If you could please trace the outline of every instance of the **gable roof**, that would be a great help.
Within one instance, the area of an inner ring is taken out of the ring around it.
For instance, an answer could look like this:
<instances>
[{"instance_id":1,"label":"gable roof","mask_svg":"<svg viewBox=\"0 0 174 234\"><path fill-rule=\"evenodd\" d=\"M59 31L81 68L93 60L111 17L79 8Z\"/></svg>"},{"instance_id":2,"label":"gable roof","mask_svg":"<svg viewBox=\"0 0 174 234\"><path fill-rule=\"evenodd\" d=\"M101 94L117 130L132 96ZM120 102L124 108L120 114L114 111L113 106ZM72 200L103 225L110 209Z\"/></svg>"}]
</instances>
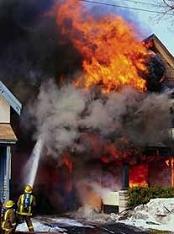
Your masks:
<instances>
[{"instance_id":1,"label":"gable roof","mask_svg":"<svg viewBox=\"0 0 174 234\"><path fill-rule=\"evenodd\" d=\"M162 56L171 67L174 68L174 58L173 56L169 51L159 39L155 34L153 34L151 35L143 41L146 43L149 43L149 49L150 49L155 52Z\"/></svg>"},{"instance_id":2,"label":"gable roof","mask_svg":"<svg viewBox=\"0 0 174 234\"><path fill-rule=\"evenodd\" d=\"M174 88L174 57L164 45L154 33L144 40L144 42L147 46L148 49L152 51L157 55L158 55L162 62L165 67L165 72L163 78L164 78L163 83L164 85L165 83L165 87Z\"/></svg>"},{"instance_id":3,"label":"gable roof","mask_svg":"<svg viewBox=\"0 0 174 234\"><path fill-rule=\"evenodd\" d=\"M19 101L11 92L0 80L0 95L2 95L9 105L13 108L15 112L19 115L21 114L22 105Z\"/></svg>"}]
</instances>

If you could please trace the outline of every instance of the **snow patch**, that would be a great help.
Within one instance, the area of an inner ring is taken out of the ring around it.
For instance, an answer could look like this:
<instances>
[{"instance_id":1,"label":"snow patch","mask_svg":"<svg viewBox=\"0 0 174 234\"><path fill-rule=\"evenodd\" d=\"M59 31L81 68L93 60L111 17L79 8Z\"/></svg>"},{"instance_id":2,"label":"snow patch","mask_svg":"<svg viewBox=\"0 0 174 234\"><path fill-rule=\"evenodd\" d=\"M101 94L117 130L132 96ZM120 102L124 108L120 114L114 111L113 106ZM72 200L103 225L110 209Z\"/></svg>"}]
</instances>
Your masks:
<instances>
[{"instance_id":1,"label":"snow patch","mask_svg":"<svg viewBox=\"0 0 174 234\"><path fill-rule=\"evenodd\" d=\"M85 225L81 223L76 220L67 218L52 218L50 219L53 223L54 222L58 224L63 224L65 226L73 226L80 227L84 227Z\"/></svg>"},{"instance_id":2,"label":"snow patch","mask_svg":"<svg viewBox=\"0 0 174 234\"><path fill-rule=\"evenodd\" d=\"M61 228L57 227L57 226L53 228L48 225L44 224L41 222L37 221L34 219L32 219L32 222L34 227L34 231L37 232L58 232L66 234L66 232L67 234L66 229ZM16 231L26 232L28 231L28 227L27 227L26 223L21 223L23 224L19 224L16 229Z\"/></svg>"},{"instance_id":3,"label":"snow patch","mask_svg":"<svg viewBox=\"0 0 174 234\"><path fill-rule=\"evenodd\" d=\"M145 205L141 205L136 207L131 213L130 217L125 220L120 220L119 222L125 223L125 224L134 226L139 227L145 229L153 229L165 231L173 231L174 229L174 198L158 198L156 199L151 199L150 202ZM111 218L113 219L113 215ZM119 220L119 217L117 217L118 219Z\"/></svg>"},{"instance_id":4,"label":"snow patch","mask_svg":"<svg viewBox=\"0 0 174 234\"><path fill-rule=\"evenodd\" d=\"M81 223L81 222L71 218L63 218L53 217L55 218L51 217L47 217L46 219L49 224L55 226L55 225L67 227L69 226L78 227L84 227L93 228L93 226L87 224Z\"/></svg>"}]
</instances>

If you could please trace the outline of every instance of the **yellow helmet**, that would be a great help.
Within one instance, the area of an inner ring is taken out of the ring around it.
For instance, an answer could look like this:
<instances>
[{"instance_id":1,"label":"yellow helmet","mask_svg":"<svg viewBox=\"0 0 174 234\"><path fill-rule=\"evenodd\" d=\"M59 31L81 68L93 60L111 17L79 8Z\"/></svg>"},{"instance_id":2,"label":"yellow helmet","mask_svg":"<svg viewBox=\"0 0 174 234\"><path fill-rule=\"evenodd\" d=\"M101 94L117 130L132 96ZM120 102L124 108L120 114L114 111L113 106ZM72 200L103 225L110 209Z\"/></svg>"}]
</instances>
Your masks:
<instances>
[{"instance_id":1,"label":"yellow helmet","mask_svg":"<svg viewBox=\"0 0 174 234\"><path fill-rule=\"evenodd\" d=\"M14 205L15 204L14 201L10 200L9 200L5 202L5 208L12 208Z\"/></svg>"},{"instance_id":2,"label":"yellow helmet","mask_svg":"<svg viewBox=\"0 0 174 234\"><path fill-rule=\"evenodd\" d=\"M24 191L26 193L32 193L32 187L30 185L26 185Z\"/></svg>"}]
</instances>

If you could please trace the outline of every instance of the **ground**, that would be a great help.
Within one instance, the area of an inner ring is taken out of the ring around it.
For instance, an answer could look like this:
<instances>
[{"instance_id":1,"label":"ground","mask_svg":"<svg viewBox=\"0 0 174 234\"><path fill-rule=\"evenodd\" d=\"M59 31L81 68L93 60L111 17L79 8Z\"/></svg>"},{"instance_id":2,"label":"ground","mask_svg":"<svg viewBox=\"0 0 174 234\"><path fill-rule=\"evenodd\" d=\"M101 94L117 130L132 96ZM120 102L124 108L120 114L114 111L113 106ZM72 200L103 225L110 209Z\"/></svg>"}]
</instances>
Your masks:
<instances>
[{"instance_id":1,"label":"ground","mask_svg":"<svg viewBox=\"0 0 174 234\"><path fill-rule=\"evenodd\" d=\"M66 227L67 232L65 233L72 234L136 234L140 233L144 234L148 234L148 232L144 232L140 230L132 228L123 224L113 224L111 225L97 226L92 228L86 227L74 227L72 226ZM21 234L23 232L16 232L17 234ZM57 232L57 234L59 233L63 233L61 232Z\"/></svg>"},{"instance_id":2,"label":"ground","mask_svg":"<svg viewBox=\"0 0 174 234\"><path fill-rule=\"evenodd\" d=\"M50 217L52 218L44 217L39 217L35 219L34 218L33 222L36 233L48 233L53 232L51 233L70 234L141 234L150 234L151 232L142 231L142 230L137 228L120 223L105 223L85 222L81 222L74 219L68 218L56 218ZM28 230L25 224L20 224L17 229L17 233L24 233Z\"/></svg>"},{"instance_id":3,"label":"ground","mask_svg":"<svg viewBox=\"0 0 174 234\"><path fill-rule=\"evenodd\" d=\"M154 231L145 232L139 229L136 229L126 225L119 223L115 224L114 224L99 226L97 226L93 228L85 227L69 226L68 228L67 226L65 227L61 226L64 228L66 228L67 232L65 233L72 234L165 234L170 233L172 232ZM16 234L21 234L26 232L16 232ZM62 233L64 232L56 232L56 234ZM52 233L54 234L53 231ZM38 231L37 233L39 233ZM41 233L43 234L43 232ZM48 231L47 233L49 233Z\"/></svg>"},{"instance_id":4,"label":"ground","mask_svg":"<svg viewBox=\"0 0 174 234\"><path fill-rule=\"evenodd\" d=\"M93 209L80 209L76 212L72 212L60 215L47 215L37 216L32 219L35 232L38 233L47 233L74 234L141 234L165 234L174 233L174 198L166 199L165 197L160 199L153 199L145 205L141 205L137 207L133 210L128 210L119 215L114 213L108 214L95 212ZM16 231L21 232L27 232L28 229L25 223L18 225Z\"/></svg>"},{"instance_id":5,"label":"ground","mask_svg":"<svg viewBox=\"0 0 174 234\"><path fill-rule=\"evenodd\" d=\"M68 228L68 233L71 234L136 234L140 233L145 234L148 232L144 232L140 230L132 228L132 227L127 226L123 224L111 224L109 225L97 226L94 228L89 228L83 229L85 228L80 228L74 227L76 228Z\"/></svg>"}]
</instances>

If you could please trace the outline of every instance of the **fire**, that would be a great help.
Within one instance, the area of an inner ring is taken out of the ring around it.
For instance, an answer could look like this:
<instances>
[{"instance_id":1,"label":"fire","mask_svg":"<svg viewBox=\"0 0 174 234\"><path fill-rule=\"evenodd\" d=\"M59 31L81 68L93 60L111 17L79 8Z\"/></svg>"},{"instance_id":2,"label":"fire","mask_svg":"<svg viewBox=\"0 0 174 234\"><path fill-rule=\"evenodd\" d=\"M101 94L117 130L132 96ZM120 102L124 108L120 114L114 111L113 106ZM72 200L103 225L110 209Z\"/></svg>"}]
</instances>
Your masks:
<instances>
[{"instance_id":1,"label":"fire","mask_svg":"<svg viewBox=\"0 0 174 234\"><path fill-rule=\"evenodd\" d=\"M95 210L96 211L101 211L102 203L101 196L98 194L97 193L89 183L85 183L85 181L81 181L83 182L79 183L79 194L81 198L81 201L85 208L90 210L91 209Z\"/></svg>"},{"instance_id":2,"label":"fire","mask_svg":"<svg viewBox=\"0 0 174 234\"><path fill-rule=\"evenodd\" d=\"M63 157L63 163L67 168L70 173L72 173L73 168L73 164L69 156L70 155L64 154Z\"/></svg>"},{"instance_id":3,"label":"fire","mask_svg":"<svg viewBox=\"0 0 174 234\"><path fill-rule=\"evenodd\" d=\"M83 58L82 66L85 74L83 78L78 78L75 83L78 86L84 87L89 89L97 85L101 86L103 92L107 93L113 90L118 90L125 86L131 86L141 91L145 90L145 81L140 74L147 73L145 62L148 55L148 51L144 44L138 40L133 26L126 22L122 17L113 15L102 17L93 17L87 9L86 9L84 4L78 0L67 0L58 8L57 15L57 23L62 29L62 33L67 36L73 43L76 49L79 51Z\"/></svg>"},{"instance_id":4,"label":"fire","mask_svg":"<svg viewBox=\"0 0 174 234\"><path fill-rule=\"evenodd\" d=\"M166 160L165 161L166 165L171 168L171 186L174 187L174 158L172 155L171 158L170 158Z\"/></svg>"},{"instance_id":5,"label":"fire","mask_svg":"<svg viewBox=\"0 0 174 234\"><path fill-rule=\"evenodd\" d=\"M132 166L130 171L129 178L129 186L131 187L140 186L144 187L148 186L148 165L146 164L142 164L138 165Z\"/></svg>"}]
</instances>

